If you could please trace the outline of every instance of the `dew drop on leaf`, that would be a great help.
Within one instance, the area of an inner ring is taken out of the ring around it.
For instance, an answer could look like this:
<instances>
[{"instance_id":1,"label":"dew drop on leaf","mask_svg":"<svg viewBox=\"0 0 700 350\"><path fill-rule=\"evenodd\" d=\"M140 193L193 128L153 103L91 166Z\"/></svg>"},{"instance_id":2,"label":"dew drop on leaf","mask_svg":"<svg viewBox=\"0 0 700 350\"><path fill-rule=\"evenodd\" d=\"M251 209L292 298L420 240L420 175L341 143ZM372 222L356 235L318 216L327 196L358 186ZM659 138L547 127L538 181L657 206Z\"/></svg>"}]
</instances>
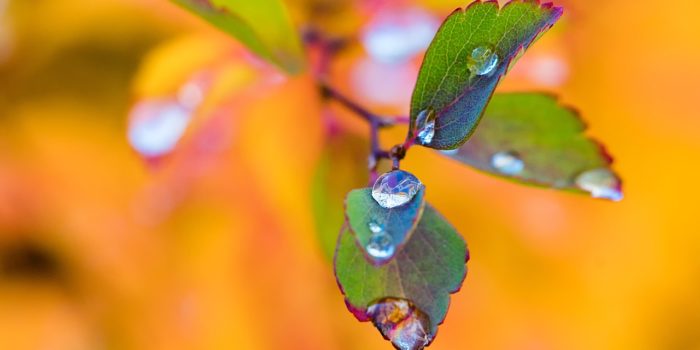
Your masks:
<instances>
[{"instance_id":1,"label":"dew drop on leaf","mask_svg":"<svg viewBox=\"0 0 700 350\"><path fill-rule=\"evenodd\" d=\"M380 176L373 185L372 192L372 197L378 204L384 208L394 208L410 202L422 186L421 182L411 173L401 170L394 170Z\"/></svg>"},{"instance_id":2,"label":"dew drop on leaf","mask_svg":"<svg viewBox=\"0 0 700 350\"><path fill-rule=\"evenodd\" d=\"M372 257L376 259L387 259L392 257L395 251L395 247L391 236L379 227L379 231L374 233L370 238L366 248L367 253Z\"/></svg>"},{"instance_id":3,"label":"dew drop on leaf","mask_svg":"<svg viewBox=\"0 0 700 350\"><path fill-rule=\"evenodd\" d=\"M501 151L503 152L498 152L492 155L490 162L491 162L491 166L501 173L507 175L516 175L520 173L524 168L524 162L520 158L515 152L505 151Z\"/></svg>"},{"instance_id":4,"label":"dew drop on leaf","mask_svg":"<svg viewBox=\"0 0 700 350\"><path fill-rule=\"evenodd\" d=\"M443 154L448 155L455 155L459 153L459 149L453 149L449 150L443 150L439 151Z\"/></svg>"},{"instance_id":5,"label":"dew drop on leaf","mask_svg":"<svg viewBox=\"0 0 700 350\"><path fill-rule=\"evenodd\" d=\"M497 66L499 61L499 57L491 48L484 46L479 46L474 49L468 59L468 68L473 74L481 76L483 75L487 75L493 72Z\"/></svg>"},{"instance_id":6,"label":"dew drop on leaf","mask_svg":"<svg viewBox=\"0 0 700 350\"><path fill-rule=\"evenodd\" d=\"M371 232L375 234L379 233L384 230L383 229L380 225L373 221L369 222L368 226Z\"/></svg>"},{"instance_id":7,"label":"dew drop on leaf","mask_svg":"<svg viewBox=\"0 0 700 350\"><path fill-rule=\"evenodd\" d=\"M417 350L422 349L431 343L432 338L429 318L410 301L405 299L393 298L385 298L369 306L367 312L373 323L386 339L391 341L394 346L398 349L405 350Z\"/></svg>"},{"instance_id":8,"label":"dew drop on leaf","mask_svg":"<svg viewBox=\"0 0 700 350\"><path fill-rule=\"evenodd\" d=\"M575 182L578 187L590 193L592 197L607 199L615 201L620 201L623 197L620 180L613 172L605 168L598 168L583 172L577 176Z\"/></svg>"},{"instance_id":9,"label":"dew drop on leaf","mask_svg":"<svg viewBox=\"0 0 700 350\"><path fill-rule=\"evenodd\" d=\"M432 140L435 134L435 114L433 109L427 109L422 111L417 115L416 120L416 133L418 141L423 145L429 144Z\"/></svg>"}]
</instances>

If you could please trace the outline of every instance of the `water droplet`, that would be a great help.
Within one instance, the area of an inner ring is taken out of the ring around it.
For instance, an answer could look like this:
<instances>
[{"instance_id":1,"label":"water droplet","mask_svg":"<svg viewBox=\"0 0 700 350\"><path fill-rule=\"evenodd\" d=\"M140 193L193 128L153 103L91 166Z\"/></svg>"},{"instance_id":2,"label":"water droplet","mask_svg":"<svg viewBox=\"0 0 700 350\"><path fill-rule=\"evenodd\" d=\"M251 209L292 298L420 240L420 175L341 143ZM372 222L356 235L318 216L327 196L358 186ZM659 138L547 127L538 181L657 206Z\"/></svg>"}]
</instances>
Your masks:
<instances>
[{"instance_id":1,"label":"water droplet","mask_svg":"<svg viewBox=\"0 0 700 350\"><path fill-rule=\"evenodd\" d=\"M441 150L440 152L443 154L450 156L455 155L459 153L459 149L454 149L450 150Z\"/></svg>"},{"instance_id":2,"label":"water droplet","mask_svg":"<svg viewBox=\"0 0 700 350\"><path fill-rule=\"evenodd\" d=\"M435 114L433 110L429 108L420 112L417 116L415 124L416 128L416 135L419 142L424 145L429 144L432 140L434 136L435 132Z\"/></svg>"},{"instance_id":3,"label":"water droplet","mask_svg":"<svg viewBox=\"0 0 700 350\"><path fill-rule=\"evenodd\" d=\"M133 148L144 156L151 157L155 157L163 155L171 151L182 136L188 125L191 117L190 110L186 108L176 101L172 100L148 100L137 103L130 112L130 121L128 133L128 139Z\"/></svg>"},{"instance_id":4,"label":"water droplet","mask_svg":"<svg viewBox=\"0 0 700 350\"><path fill-rule=\"evenodd\" d=\"M485 46L481 46L474 49L468 59L468 68L473 74L478 75L487 75L493 72L497 66L499 61L499 56L490 48Z\"/></svg>"},{"instance_id":5,"label":"water droplet","mask_svg":"<svg viewBox=\"0 0 700 350\"><path fill-rule=\"evenodd\" d=\"M516 175L520 173L524 168L524 162L520 158L515 152L505 151L501 151L503 152L498 152L492 155L491 160L491 166L500 172L506 175Z\"/></svg>"},{"instance_id":6,"label":"water droplet","mask_svg":"<svg viewBox=\"0 0 700 350\"><path fill-rule=\"evenodd\" d=\"M382 226L373 221L369 222L368 226L371 232L375 234L379 233L384 230L383 229Z\"/></svg>"},{"instance_id":7,"label":"water droplet","mask_svg":"<svg viewBox=\"0 0 700 350\"><path fill-rule=\"evenodd\" d=\"M577 176L575 182L578 187L590 193L593 198L602 198L616 201L620 201L623 197L620 180L613 172L605 168L599 168L586 171Z\"/></svg>"},{"instance_id":8,"label":"water droplet","mask_svg":"<svg viewBox=\"0 0 700 350\"><path fill-rule=\"evenodd\" d=\"M376 181L372 189L372 196L379 205L385 208L392 208L400 206L409 202L421 188L421 182L412 174L402 170L394 170L380 176Z\"/></svg>"},{"instance_id":9,"label":"water droplet","mask_svg":"<svg viewBox=\"0 0 700 350\"><path fill-rule=\"evenodd\" d=\"M402 350L415 350L422 349L428 345L432 339L430 323L428 317L411 302L405 299L391 298L386 298L369 306L367 312L376 328L381 332L384 337L390 340L395 347Z\"/></svg>"},{"instance_id":10,"label":"water droplet","mask_svg":"<svg viewBox=\"0 0 700 350\"><path fill-rule=\"evenodd\" d=\"M393 245L392 238L390 235L382 230L381 227L376 227L380 230L374 233L370 238L366 248L367 253L372 257L378 259L386 259L392 257L395 251L395 246ZM370 226L370 230L374 231Z\"/></svg>"}]
</instances>

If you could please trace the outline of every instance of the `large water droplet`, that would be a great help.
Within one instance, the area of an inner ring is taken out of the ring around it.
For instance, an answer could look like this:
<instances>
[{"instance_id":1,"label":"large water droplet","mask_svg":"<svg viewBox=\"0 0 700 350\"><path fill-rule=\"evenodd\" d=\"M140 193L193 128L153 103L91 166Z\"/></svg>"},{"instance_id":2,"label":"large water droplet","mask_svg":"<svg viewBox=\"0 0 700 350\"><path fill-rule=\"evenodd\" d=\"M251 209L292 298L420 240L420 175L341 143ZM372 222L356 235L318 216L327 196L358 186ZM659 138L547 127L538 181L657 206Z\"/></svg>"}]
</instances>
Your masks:
<instances>
[{"instance_id":1,"label":"large water droplet","mask_svg":"<svg viewBox=\"0 0 700 350\"><path fill-rule=\"evenodd\" d=\"M416 133L417 139L419 143L424 145L429 144L432 140L434 136L435 132L435 114L433 109L427 109L422 111L417 115L416 120Z\"/></svg>"},{"instance_id":2,"label":"large water droplet","mask_svg":"<svg viewBox=\"0 0 700 350\"><path fill-rule=\"evenodd\" d=\"M176 101L172 100L146 100L135 105L130 112L130 123L128 133L128 139L130 143L138 152L147 157L155 157L163 155L169 152L174 148L186 129L191 117L191 111Z\"/></svg>"},{"instance_id":3,"label":"large water droplet","mask_svg":"<svg viewBox=\"0 0 700 350\"><path fill-rule=\"evenodd\" d=\"M468 60L468 68L473 74L478 75L487 75L492 73L498 65L499 59L498 55L490 48L485 46L479 46L473 50Z\"/></svg>"},{"instance_id":4,"label":"large water droplet","mask_svg":"<svg viewBox=\"0 0 700 350\"><path fill-rule=\"evenodd\" d=\"M498 152L492 155L491 160L491 166L500 172L506 175L516 175L520 173L524 168L524 162L520 158L515 152L505 151L501 151L503 152Z\"/></svg>"},{"instance_id":5,"label":"large water droplet","mask_svg":"<svg viewBox=\"0 0 700 350\"><path fill-rule=\"evenodd\" d=\"M605 168L599 168L586 171L577 176L575 182L578 187L590 193L593 198L602 198L617 201L621 200L623 196L621 189L621 184L619 178L611 171Z\"/></svg>"},{"instance_id":6,"label":"large water droplet","mask_svg":"<svg viewBox=\"0 0 700 350\"><path fill-rule=\"evenodd\" d=\"M367 312L376 328L380 331L385 338L389 339L396 348L403 350L417 350L422 349L430 343L432 338L429 318L411 302L405 299L391 298L386 298L369 306Z\"/></svg>"},{"instance_id":7,"label":"large water droplet","mask_svg":"<svg viewBox=\"0 0 700 350\"><path fill-rule=\"evenodd\" d=\"M379 176L372 188L372 196L379 205L385 208L392 208L400 206L409 202L421 188L422 184L413 174L402 170L395 170Z\"/></svg>"},{"instance_id":8,"label":"large water droplet","mask_svg":"<svg viewBox=\"0 0 700 350\"><path fill-rule=\"evenodd\" d=\"M459 149L454 149L450 150L441 150L440 152L443 154L450 156L455 155L459 153Z\"/></svg>"},{"instance_id":9,"label":"large water droplet","mask_svg":"<svg viewBox=\"0 0 700 350\"><path fill-rule=\"evenodd\" d=\"M366 247L367 253L372 257L376 259L386 259L392 257L395 251L395 247L393 244L392 238L389 234L384 231L379 226L379 231L375 233L370 237L369 242Z\"/></svg>"}]
</instances>

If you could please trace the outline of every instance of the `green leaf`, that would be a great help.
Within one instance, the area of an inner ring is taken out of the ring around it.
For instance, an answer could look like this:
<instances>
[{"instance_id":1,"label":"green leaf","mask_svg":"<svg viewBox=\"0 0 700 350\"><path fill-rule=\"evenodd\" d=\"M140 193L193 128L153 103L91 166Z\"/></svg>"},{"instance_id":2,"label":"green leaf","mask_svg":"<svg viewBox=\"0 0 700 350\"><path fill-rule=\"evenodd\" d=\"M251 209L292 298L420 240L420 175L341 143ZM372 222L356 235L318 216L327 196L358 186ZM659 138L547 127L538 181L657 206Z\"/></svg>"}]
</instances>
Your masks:
<instances>
[{"instance_id":1,"label":"green leaf","mask_svg":"<svg viewBox=\"0 0 700 350\"><path fill-rule=\"evenodd\" d=\"M435 113L435 132L433 138L425 146L437 149L453 149L464 143L474 130L498 82L519 52L525 49L541 34L555 23L562 13L562 9L548 4L541 5L537 0L513 0L500 9L496 1L476 1L463 10L459 9L450 15L441 26L426 53L412 97L410 119L409 137L413 137L417 117L420 112L432 109ZM485 58L484 52L496 53L498 59L497 64L487 75L477 75L473 65L479 65L480 60L475 58Z\"/></svg>"},{"instance_id":2,"label":"green leaf","mask_svg":"<svg viewBox=\"0 0 700 350\"><path fill-rule=\"evenodd\" d=\"M305 65L303 52L299 38L283 3L279 0L170 0L198 15L215 26L238 39L252 51L261 57L278 66L289 73L295 74L303 71Z\"/></svg>"},{"instance_id":3,"label":"green leaf","mask_svg":"<svg viewBox=\"0 0 700 350\"><path fill-rule=\"evenodd\" d=\"M607 192L601 187L597 196L617 200L621 195L618 178L609 168L613 161L600 144L584 135L586 127L576 111L558 104L554 96L538 93L508 93L495 95L485 112L483 120L472 137L454 153L450 157L484 171L525 183L581 192L585 190L594 192L582 185L581 180L585 180L582 174L612 174Z\"/></svg>"},{"instance_id":4,"label":"green leaf","mask_svg":"<svg viewBox=\"0 0 700 350\"><path fill-rule=\"evenodd\" d=\"M349 192L345 204L345 213L347 222L360 247L367 247L374 233L371 229L372 226L385 232L390 237L394 252L388 256L379 258L368 255L366 256L377 265L385 264L398 253L409 239L415 228L423 212L425 201L425 187L421 186L420 190L416 193L411 201L403 205L390 209L380 206L372 197L371 188L357 189Z\"/></svg>"},{"instance_id":5,"label":"green leaf","mask_svg":"<svg viewBox=\"0 0 700 350\"><path fill-rule=\"evenodd\" d=\"M338 229L345 222L344 207L344 201L349 189L360 187L367 183L368 173L366 165L368 152L367 138L356 135L343 130L332 130L329 134L323 148L323 152L316 168L312 185L312 205L318 237L325 256L330 260L333 256L339 233Z\"/></svg>"},{"instance_id":6,"label":"green leaf","mask_svg":"<svg viewBox=\"0 0 700 350\"><path fill-rule=\"evenodd\" d=\"M425 205L424 212L418 225L410 239L396 257L381 267L376 267L366 259L361 249L357 246L353 233L346 224L339 237L335 260L335 269L337 280L344 294L349 308L359 320L364 321L372 319L385 336L390 339L397 335L382 329L386 324L377 319L377 314L373 308L390 298L409 301L422 314L427 315L429 320L426 331L431 339L444 319L448 308L450 295L459 289L466 275L465 263L468 259L466 243L451 225L430 205Z\"/></svg>"}]
</instances>

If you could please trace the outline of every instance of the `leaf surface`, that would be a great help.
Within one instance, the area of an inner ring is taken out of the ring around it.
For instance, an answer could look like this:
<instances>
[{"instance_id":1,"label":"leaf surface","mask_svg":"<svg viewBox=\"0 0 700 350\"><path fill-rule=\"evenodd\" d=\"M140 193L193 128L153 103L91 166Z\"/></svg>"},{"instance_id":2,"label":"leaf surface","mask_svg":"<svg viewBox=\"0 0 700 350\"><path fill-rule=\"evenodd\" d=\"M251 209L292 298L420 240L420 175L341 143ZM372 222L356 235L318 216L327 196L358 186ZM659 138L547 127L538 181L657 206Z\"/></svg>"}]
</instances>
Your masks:
<instances>
[{"instance_id":1,"label":"leaf surface","mask_svg":"<svg viewBox=\"0 0 700 350\"><path fill-rule=\"evenodd\" d=\"M381 267L377 267L365 259L363 253L356 244L352 232L346 224L339 237L335 259L335 270L337 279L351 311L362 321L369 320L368 309L373 305L387 298L401 298L409 301L430 318L430 333L433 337L439 324L444 320L449 304L450 295L459 289L466 275L466 262L468 258L466 243L456 231L434 208L426 204L423 215L413 234L402 250L397 253L396 257Z\"/></svg>"},{"instance_id":2,"label":"leaf surface","mask_svg":"<svg viewBox=\"0 0 700 350\"><path fill-rule=\"evenodd\" d=\"M552 26L562 13L562 9L548 4L541 4L535 0L514 0L499 8L497 1L476 1L464 9L458 9L447 18L440 28L427 51L422 65L412 97L409 130L415 130L416 118L421 111L432 109L436 115L434 137L425 146L437 149L453 149L464 143L474 130L498 82L508 69L512 60L542 33ZM497 64L486 74L479 76L473 66L474 56L484 49L488 49L497 56Z\"/></svg>"},{"instance_id":3,"label":"leaf surface","mask_svg":"<svg viewBox=\"0 0 700 350\"><path fill-rule=\"evenodd\" d=\"M279 0L171 0L175 3L196 14L208 22L238 39L252 51L261 57L278 66L289 73L295 74L301 72L304 68L304 56L299 38L283 3Z\"/></svg>"},{"instance_id":4,"label":"leaf surface","mask_svg":"<svg viewBox=\"0 0 700 350\"><path fill-rule=\"evenodd\" d=\"M484 171L528 184L582 192L576 182L577 177L587 171L598 169L605 169L611 172L610 167L612 160L599 143L589 138L584 134L586 127L575 110L560 105L554 96L538 93L508 93L495 95L487 108L482 121L473 136L453 154L448 153L450 157ZM508 171L508 164L501 161L501 169L496 157L507 152L522 162L520 167L513 168L510 164L511 170L522 169L514 173Z\"/></svg>"}]
</instances>

